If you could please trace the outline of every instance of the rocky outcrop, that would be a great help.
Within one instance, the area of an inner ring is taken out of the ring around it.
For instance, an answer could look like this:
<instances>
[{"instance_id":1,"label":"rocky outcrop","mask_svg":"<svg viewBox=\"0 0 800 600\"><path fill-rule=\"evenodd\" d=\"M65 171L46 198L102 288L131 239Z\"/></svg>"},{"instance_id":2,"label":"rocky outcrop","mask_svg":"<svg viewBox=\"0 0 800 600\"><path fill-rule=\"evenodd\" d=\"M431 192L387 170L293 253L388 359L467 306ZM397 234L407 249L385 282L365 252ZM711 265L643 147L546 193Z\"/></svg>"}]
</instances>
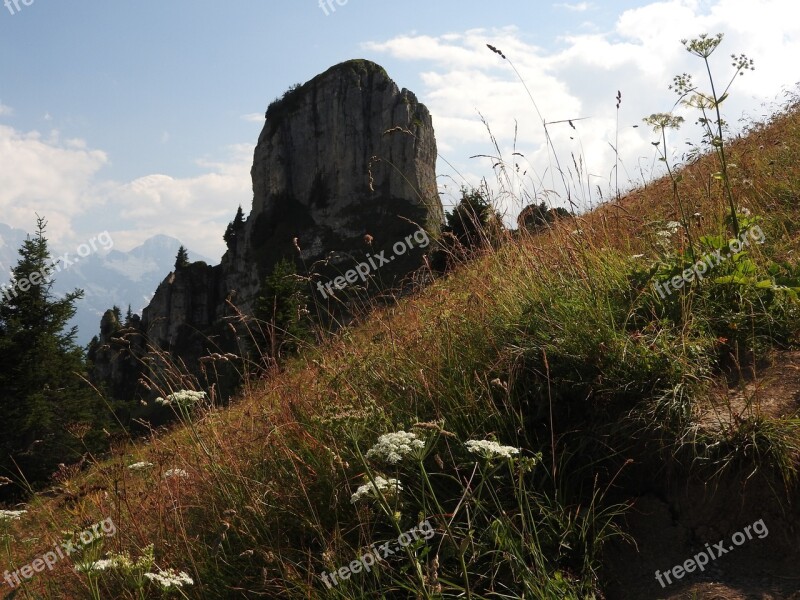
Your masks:
<instances>
[{"instance_id":1,"label":"rocky outcrop","mask_svg":"<svg viewBox=\"0 0 800 600\"><path fill-rule=\"evenodd\" d=\"M160 285L141 318L141 330L156 347L184 352L191 346L194 352L225 350L199 341L198 333L207 333L232 313L232 303L245 313L253 313L264 280L282 259L290 259L309 284L308 295L320 304L341 304L350 292L370 293L395 284L421 265L429 240L437 236L444 218L435 178L436 146L430 113L409 90L399 89L380 65L364 60L352 60L335 66L303 85L294 87L270 105L255 151L252 172L254 201L248 218L232 222L224 236L229 248L216 268L200 262L170 274ZM340 278L357 264L370 264L370 276L333 288L320 295L315 286Z\"/></svg>"},{"instance_id":2,"label":"rocky outcrop","mask_svg":"<svg viewBox=\"0 0 800 600\"><path fill-rule=\"evenodd\" d=\"M259 265L267 271L279 257L292 255L296 238L301 260L307 265L335 252L334 262L345 262L347 254L364 250L364 235L371 235L376 246L391 245L417 229L438 230L444 215L438 198L435 175L436 147L430 113L408 89L399 90L382 67L367 61L357 60L339 64L302 86L291 90L279 101L270 105L255 153L252 174L254 196L252 213L247 223L246 240ZM396 272L406 271L414 266L413 258L391 265Z\"/></svg>"}]
</instances>

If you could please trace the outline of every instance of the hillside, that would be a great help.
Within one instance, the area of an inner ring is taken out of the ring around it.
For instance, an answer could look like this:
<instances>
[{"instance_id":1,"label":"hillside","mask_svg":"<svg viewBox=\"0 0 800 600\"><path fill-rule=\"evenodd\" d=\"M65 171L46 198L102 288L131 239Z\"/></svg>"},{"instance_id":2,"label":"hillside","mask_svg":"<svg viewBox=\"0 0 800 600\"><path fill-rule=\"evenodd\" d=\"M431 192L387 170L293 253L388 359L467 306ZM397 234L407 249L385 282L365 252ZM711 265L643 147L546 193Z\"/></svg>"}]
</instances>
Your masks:
<instances>
[{"instance_id":1,"label":"hillside","mask_svg":"<svg viewBox=\"0 0 800 600\"><path fill-rule=\"evenodd\" d=\"M112 457L92 460L88 469L64 467L52 491L37 495L20 514L0 521L6 534L3 557L9 572L22 568L53 549L54 542L101 526L77 559L59 559L6 597L20 598L159 598L171 575L178 581L163 592L190 598L780 598L800 598L797 559L800 361L797 350L800 315L797 298L800 209L800 110L794 103L729 145L730 183L747 246L706 264L713 273L661 295L650 286L688 269L689 235L699 258L713 254L731 239L717 156L708 154L680 170L678 205L671 178L656 181L584 216L566 218L533 234L506 235L444 277L390 306L377 306L360 322L329 336L321 346L305 348L285 366L248 381L239 399L225 410L185 393L169 397L183 424L140 440L116 439ZM184 386L178 367L162 395L178 393ZM229 357L213 354L202 360L209 372ZM719 555L695 559L720 543ZM71 566L103 560L77 573ZM161 572L155 584L144 573Z\"/></svg>"}]
</instances>

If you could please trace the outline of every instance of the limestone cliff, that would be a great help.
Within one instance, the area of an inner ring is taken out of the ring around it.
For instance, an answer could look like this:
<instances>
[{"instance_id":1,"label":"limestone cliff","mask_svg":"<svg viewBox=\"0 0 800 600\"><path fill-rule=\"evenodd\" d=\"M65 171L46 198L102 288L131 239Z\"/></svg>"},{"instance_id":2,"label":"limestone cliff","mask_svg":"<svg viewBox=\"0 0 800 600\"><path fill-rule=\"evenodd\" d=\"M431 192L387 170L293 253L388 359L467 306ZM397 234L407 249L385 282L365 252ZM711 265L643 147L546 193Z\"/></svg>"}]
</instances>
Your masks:
<instances>
[{"instance_id":1,"label":"limestone cliff","mask_svg":"<svg viewBox=\"0 0 800 600\"><path fill-rule=\"evenodd\" d=\"M252 213L247 223L246 240L259 264L268 271L278 256L293 253L293 238L297 238L301 258L307 265L333 251L341 254L361 250L365 234L372 235L376 244L393 243L417 228L438 229L444 215L437 193L435 172L436 148L430 113L409 90L400 90L381 67L368 61L356 60L337 65L304 85L288 92L281 101L271 104L266 115L266 123L256 147L252 175L254 196ZM408 270L408 265L393 265L397 271Z\"/></svg>"},{"instance_id":2,"label":"limestone cliff","mask_svg":"<svg viewBox=\"0 0 800 600\"><path fill-rule=\"evenodd\" d=\"M248 219L229 227L228 250L216 268L200 263L169 273L142 314L141 329L152 345L196 356L214 347L204 337L232 312L228 299L246 314L252 312L264 279L281 259L294 260L298 272L309 281L309 295L314 295L313 282L333 279L370 255L392 256L351 288L369 292L398 283L402 277L420 266L426 246L409 240L402 254L391 250L422 228L434 239L444 219L435 177L436 146L430 113L409 90L399 89L380 65L364 60L351 60L334 66L303 85L292 88L267 108L266 121L255 149L252 171L253 203Z\"/></svg>"}]
</instances>

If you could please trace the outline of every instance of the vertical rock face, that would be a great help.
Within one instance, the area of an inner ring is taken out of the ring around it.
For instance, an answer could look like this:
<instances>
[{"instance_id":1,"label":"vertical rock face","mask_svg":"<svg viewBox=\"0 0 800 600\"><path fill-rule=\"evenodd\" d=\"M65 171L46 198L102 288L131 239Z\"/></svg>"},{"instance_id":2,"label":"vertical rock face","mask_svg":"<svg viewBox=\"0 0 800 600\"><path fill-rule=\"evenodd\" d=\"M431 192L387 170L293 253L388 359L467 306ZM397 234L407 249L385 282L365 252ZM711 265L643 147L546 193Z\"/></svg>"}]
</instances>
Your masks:
<instances>
[{"instance_id":1,"label":"vertical rock face","mask_svg":"<svg viewBox=\"0 0 800 600\"><path fill-rule=\"evenodd\" d=\"M436 146L430 113L409 90L399 89L380 65L364 60L352 60L335 66L301 86L296 86L270 105L255 151L252 172L253 208L247 220L236 225L220 265L213 268L199 262L169 275L160 285L141 319L141 330L154 345L174 350L188 362L210 346L200 339L214 328L219 331L220 319L231 313L228 298L245 313L252 313L263 280L283 258L294 262L298 272L312 282L311 297L315 281L329 282L372 254L370 280L348 281L349 288L366 287L367 291L392 284L420 266L428 244L421 244L420 228L426 231L425 240L438 234L444 218L435 176ZM387 259L378 263L373 258L383 251ZM316 295L315 301L331 300L329 296ZM402 253L397 245L406 240Z\"/></svg>"},{"instance_id":2,"label":"vertical rock face","mask_svg":"<svg viewBox=\"0 0 800 600\"><path fill-rule=\"evenodd\" d=\"M269 272L278 258L298 255L293 240L299 245L299 257L307 266L333 252L333 263L346 262L345 256L364 250L364 236L370 234L378 246L391 245L419 228L437 232L444 217L436 186L435 165L437 153L430 113L408 89L399 90L383 68L369 61L353 60L335 66L302 86L292 89L269 107L255 153L252 174L254 196L252 212L247 222L246 242L262 272ZM401 273L417 266L412 256L392 264L393 273Z\"/></svg>"},{"instance_id":3,"label":"vertical rock face","mask_svg":"<svg viewBox=\"0 0 800 600\"><path fill-rule=\"evenodd\" d=\"M202 263L195 263L169 274L165 280L159 285L150 303L143 311L142 322L150 339L165 347L176 347L183 326L188 325L195 329L209 327L216 319L219 299L217 295L218 283L216 277L219 270Z\"/></svg>"}]
</instances>

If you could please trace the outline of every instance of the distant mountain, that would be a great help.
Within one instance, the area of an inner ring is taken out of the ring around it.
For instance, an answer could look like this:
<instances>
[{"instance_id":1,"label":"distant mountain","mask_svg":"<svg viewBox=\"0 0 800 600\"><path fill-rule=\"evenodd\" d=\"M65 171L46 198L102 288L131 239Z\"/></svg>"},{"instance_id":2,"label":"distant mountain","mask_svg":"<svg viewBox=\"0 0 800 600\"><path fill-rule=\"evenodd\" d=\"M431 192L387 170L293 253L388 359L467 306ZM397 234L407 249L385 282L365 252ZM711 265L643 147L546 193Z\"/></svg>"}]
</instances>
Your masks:
<instances>
[{"instance_id":1,"label":"distant mountain","mask_svg":"<svg viewBox=\"0 0 800 600\"><path fill-rule=\"evenodd\" d=\"M19 258L18 250L27 236L26 232L22 230L13 228L7 225L0 223L0 285L8 283L8 279L7 275L17 263Z\"/></svg>"},{"instance_id":2,"label":"distant mountain","mask_svg":"<svg viewBox=\"0 0 800 600\"><path fill-rule=\"evenodd\" d=\"M77 312L71 324L78 327L77 343L84 346L99 332L100 320L105 311L115 305L119 306L124 316L129 304L134 313L141 314L142 309L148 304L158 286L173 268L176 255L181 243L178 239L163 235L157 235L148 239L141 245L127 252L112 250L106 254L94 253L77 260L73 251L68 258L75 263L54 275L53 291L57 294L63 294L76 288L84 289L84 298L76 303ZM0 223L0 283L8 283L10 270L16 265L19 257L18 250L28 234L24 231ZM214 264L210 259L189 250L190 261L203 261ZM54 257L60 256L59 252L53 251Z\"/></svg>"}]
</instances>

